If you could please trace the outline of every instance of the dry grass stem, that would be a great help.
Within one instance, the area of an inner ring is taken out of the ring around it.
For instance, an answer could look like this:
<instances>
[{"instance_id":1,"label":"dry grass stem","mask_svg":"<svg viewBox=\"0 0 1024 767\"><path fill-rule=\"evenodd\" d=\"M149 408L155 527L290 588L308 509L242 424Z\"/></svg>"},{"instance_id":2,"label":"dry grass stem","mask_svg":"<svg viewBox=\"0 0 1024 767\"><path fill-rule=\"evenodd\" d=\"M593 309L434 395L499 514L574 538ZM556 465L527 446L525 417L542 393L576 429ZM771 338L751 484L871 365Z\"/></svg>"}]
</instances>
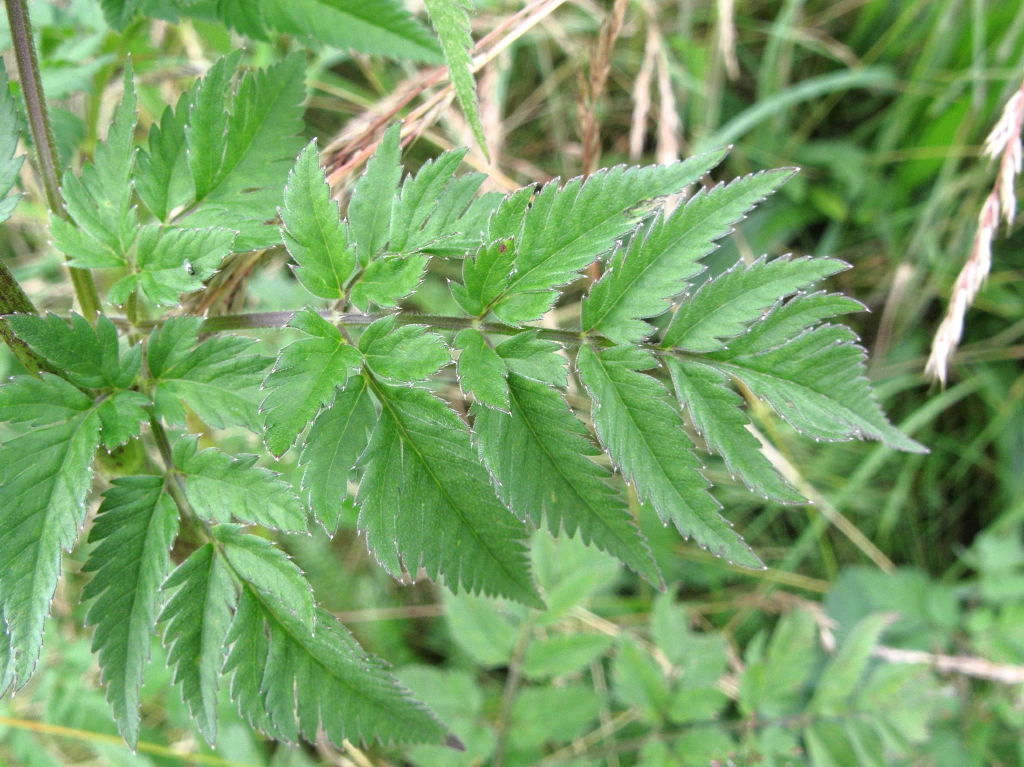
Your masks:
<instances>
[{"instance_id":1,"label":"dry grass stem","mask_svg":"<svg viewBox=\"0 0 1024 767\"><path fill-rule=\"evenodd\" d=\"M953 673L1005 684L1024 684L1024 666L992 662L983 658L968 656L955 656L936 654L920 651L877 646L873 652L875 656L892 663L911 664L927 664L942 673Z\"/></svg>"},{"instance_id":2,"label":"dry grass stem","mask_svg":"<svg viewBox=\"0 0 1024 767\"><path fill-rule=\"evenodd\" d=\"M600 162L600 122L598 110L604 95L611 66L612 49L621 29L625 14L630 0L614 0L611 10L607 13L599 31L597 40L590 58L589 77L585 90L580 116L582 152L582 168L584 175L589 175L597 169Z\"/></svg>"},{"instance_id":3,"label":"dry grass stem","mask_svg":"<svg viewBox=\"0 0 1024 767\"><path fill-rule=\"evenodd\" d=\"M925 372L945 385L950 358L962 338L966 308L970 306L991 270L991 245L1001 215L1009 227L1013 222L1016 210L1015 178L1021 172L1022 160L1021 126L1024 121L1024 82L1008 101L999 120L985 141L982 154L1000 162L996 180L981 209L977 230L969 257L955 282L948 310L934 337L930 356L926 364Z\"/></svg>"},{"instance_id":4,"label":"dry grass stem","mask_svg":"<svg viewBox=\"0 0 1024 767\"><path fill-rule=\"evenodd\" d=\"M730 80L736 80L739 76L739 67L736 52L736 31L734 17L734 0L716 0L718 19L718 47L726 68L727 73Z\"/></svg>"}]
</instances>

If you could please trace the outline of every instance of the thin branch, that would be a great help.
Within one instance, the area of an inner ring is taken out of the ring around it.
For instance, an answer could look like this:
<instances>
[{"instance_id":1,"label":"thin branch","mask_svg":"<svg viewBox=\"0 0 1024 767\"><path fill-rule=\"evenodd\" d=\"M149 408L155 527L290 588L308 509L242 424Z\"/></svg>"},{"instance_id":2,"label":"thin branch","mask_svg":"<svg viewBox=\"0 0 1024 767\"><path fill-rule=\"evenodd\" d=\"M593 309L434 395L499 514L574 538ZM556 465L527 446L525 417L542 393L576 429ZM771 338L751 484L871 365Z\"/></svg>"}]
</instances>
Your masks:
<instances>
[{"instance_id":1,"label":"thin branch","mask_svg":"<svg viewBox=\"0 0 1024 767\"><path fill-rule=\"evenodd\" d=\"M512 709L521 679L522 665L535 623L537 615L537 611L531 610L528 617L521 625L508 667L508 674L503 692L499 718L495 728L495 745L491 763L492 767L501 767L503 762Z\"/></svg>"},{"instance_id":2,"label":"thin branch","mask_svg":"<svg viewBox=\"0 0 1024 767\"><path fill-rule=\"evenodd\" d=\"M51 213L65 220L70 220L60 193L61 173L43 91L40 72L26 0L5 0L14 51L18 66L20 82L39 170L48 204ZM69 272L82 313L90 322L94 322L100 307L100 299L90 271L69 266Z\"/></svg>"}]
</instances>

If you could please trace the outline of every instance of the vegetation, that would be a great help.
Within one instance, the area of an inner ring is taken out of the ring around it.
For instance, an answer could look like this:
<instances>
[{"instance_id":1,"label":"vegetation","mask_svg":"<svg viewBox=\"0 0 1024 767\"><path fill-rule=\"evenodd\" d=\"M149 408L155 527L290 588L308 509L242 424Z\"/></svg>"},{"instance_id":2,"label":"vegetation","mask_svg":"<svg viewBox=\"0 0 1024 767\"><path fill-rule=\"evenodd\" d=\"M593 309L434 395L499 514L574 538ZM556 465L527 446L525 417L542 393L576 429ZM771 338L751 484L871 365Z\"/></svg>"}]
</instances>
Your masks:
<instances>
[{"instance_id":1,"label":"vegetation","mask_svg":"<svg viewBox=\"0 0 1024 767\"><path fill-rule=\"evenodd\" d=\"M10 87L0 89L0 315L0 692L0 759L19 765L718 765L1021 764L1024 607L1024 377L1020 369L1024 284L1012 221L1012 191L982 155L982 144L1024 77L1024 3L942 2L504 2L426 0L419 16L397 0L131 0L7 3ZM985 207L994 208L991 276L974 301L943 387L924 373L933 338Z\"/></svg>"}]
</instances>

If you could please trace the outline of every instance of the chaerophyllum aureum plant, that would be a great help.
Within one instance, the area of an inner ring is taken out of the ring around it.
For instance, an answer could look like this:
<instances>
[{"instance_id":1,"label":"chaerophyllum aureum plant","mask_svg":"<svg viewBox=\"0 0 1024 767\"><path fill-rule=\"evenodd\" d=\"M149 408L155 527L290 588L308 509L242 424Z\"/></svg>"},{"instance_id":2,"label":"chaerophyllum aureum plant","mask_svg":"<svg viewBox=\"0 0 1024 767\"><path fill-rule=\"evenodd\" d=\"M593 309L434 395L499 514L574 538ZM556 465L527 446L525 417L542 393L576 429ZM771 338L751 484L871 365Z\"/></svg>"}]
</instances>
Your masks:
<instances>
[{"instance_id":1,"label":"chaerophyllum aureum plant","mask_svg":"<svg viewBox=\"0 0 1024 767\"><path fill-rule=\"evenodd\" d=\"M45 619L60 575L62 552L85 540L86 616L114 717L129 745L139 738L139 688L155 635L165 643L176 684L206 739L215 739L218 688L225 685L248 721L275 738L423 742L458 742L318 605L303 574L274 541L275 533L337 528L344 499L354 493L360 531L378 563L396 578L427 578L451 590L498 596L539 608L545 603L528 567L527 536L537 526L613 554L656 588L663 582L633 515L639 503L716 555L748 568L763 565L721 515L699 454L716 453L750 490L779 503L805 502L762 453L743 407L743 396L762 400L799 431L817 440L872 438L900 451L924 449L890 425L869 388L858 339L834 318L863 306L815 286L847 265L827 257L761 259L704 280L702 260L747 212L791 177L792 169L766 171L708 188L697 185L727 154L721 149L670 165L605 169L590 176L502 194L478 194L484 175L459 172L465 151L446 152L403 177L399 125L386 131L341 216L312 143L301 148L304 59L296 55L264 70L241 73L234 55L223 58L153 126L140 146L131 67L108 135L79 175L65 176L49 236L74 269L96 274L107 288L96 316L9 313L5 326L29 371L0 385L0 421L8 423L0 454L0 692L23 687L40 659ZM319 302L287 312L200 317L185 312L180 303L241 253L284 247L294 263L294 276ZM433 262L459 266L449 290L461 312L442 317L403 310ZM538 324L596 260L603 268L582 299L576 328ZM18 173L14 108L4 87L0 107L0 181L6 194ZM266 447L266 457L200 446L199 436L228 427L246 428ZM274 359L256 352L259 328L281 328L288 341ZM293 450L302 480L295 487L266 467Z\"/></svg>"}]
</instances>

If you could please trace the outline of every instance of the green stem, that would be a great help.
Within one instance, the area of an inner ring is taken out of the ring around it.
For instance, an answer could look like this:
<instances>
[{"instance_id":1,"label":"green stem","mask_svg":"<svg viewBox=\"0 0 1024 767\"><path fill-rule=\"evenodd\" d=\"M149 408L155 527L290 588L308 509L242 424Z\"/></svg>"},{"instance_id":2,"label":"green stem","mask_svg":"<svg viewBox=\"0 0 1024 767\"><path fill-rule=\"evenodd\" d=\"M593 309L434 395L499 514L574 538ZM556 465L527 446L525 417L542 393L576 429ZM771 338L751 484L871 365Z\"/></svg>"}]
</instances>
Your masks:
<instances>
[{"instance_id":1,"label":"green stem","mask_svg":"<svg viewBox=\"0 0 1024 767\"><path fill-rule=\"evenodd\" d=\"M5 0L14 51L18 66L20 83L37 158L37 164L51 214L70 221L60 193L61 173L41 82L40 70L33 38L26 0ZM100 299L90 271L69 266L70 275L82 313L90 322L94 322L100 306Z\"/></svg>"},{"instance_id":2,"label":"green stem","mask_svg":"<svg viewBox=\"0 0 1024 767\"><path fill-rule=\"evenodd\" d=\"M0 337L10 348L21 364L31 373L35 373L42 369L47 371L50 367L31 350L29 346L16 336L8 323L3 319L3 315L18 313L23 314L38 314L37 310L4 264L0 261Z\"/></svg>"},{"instance_id":3,"label":"green stem","mask_svg":"<svg viewBox=\"0 0 1024 767\"><path fill-rule=\"evenodd\" d=\"M521 626L510 660L508 668L508 674L503 692L499 718L495 728L495 745L491 763L492 767L501 767L504 759L505 749L512 710L521 680L522 665L537 617L536 611L531 610L528 616Z\"/></svg>"}]
</instances>

